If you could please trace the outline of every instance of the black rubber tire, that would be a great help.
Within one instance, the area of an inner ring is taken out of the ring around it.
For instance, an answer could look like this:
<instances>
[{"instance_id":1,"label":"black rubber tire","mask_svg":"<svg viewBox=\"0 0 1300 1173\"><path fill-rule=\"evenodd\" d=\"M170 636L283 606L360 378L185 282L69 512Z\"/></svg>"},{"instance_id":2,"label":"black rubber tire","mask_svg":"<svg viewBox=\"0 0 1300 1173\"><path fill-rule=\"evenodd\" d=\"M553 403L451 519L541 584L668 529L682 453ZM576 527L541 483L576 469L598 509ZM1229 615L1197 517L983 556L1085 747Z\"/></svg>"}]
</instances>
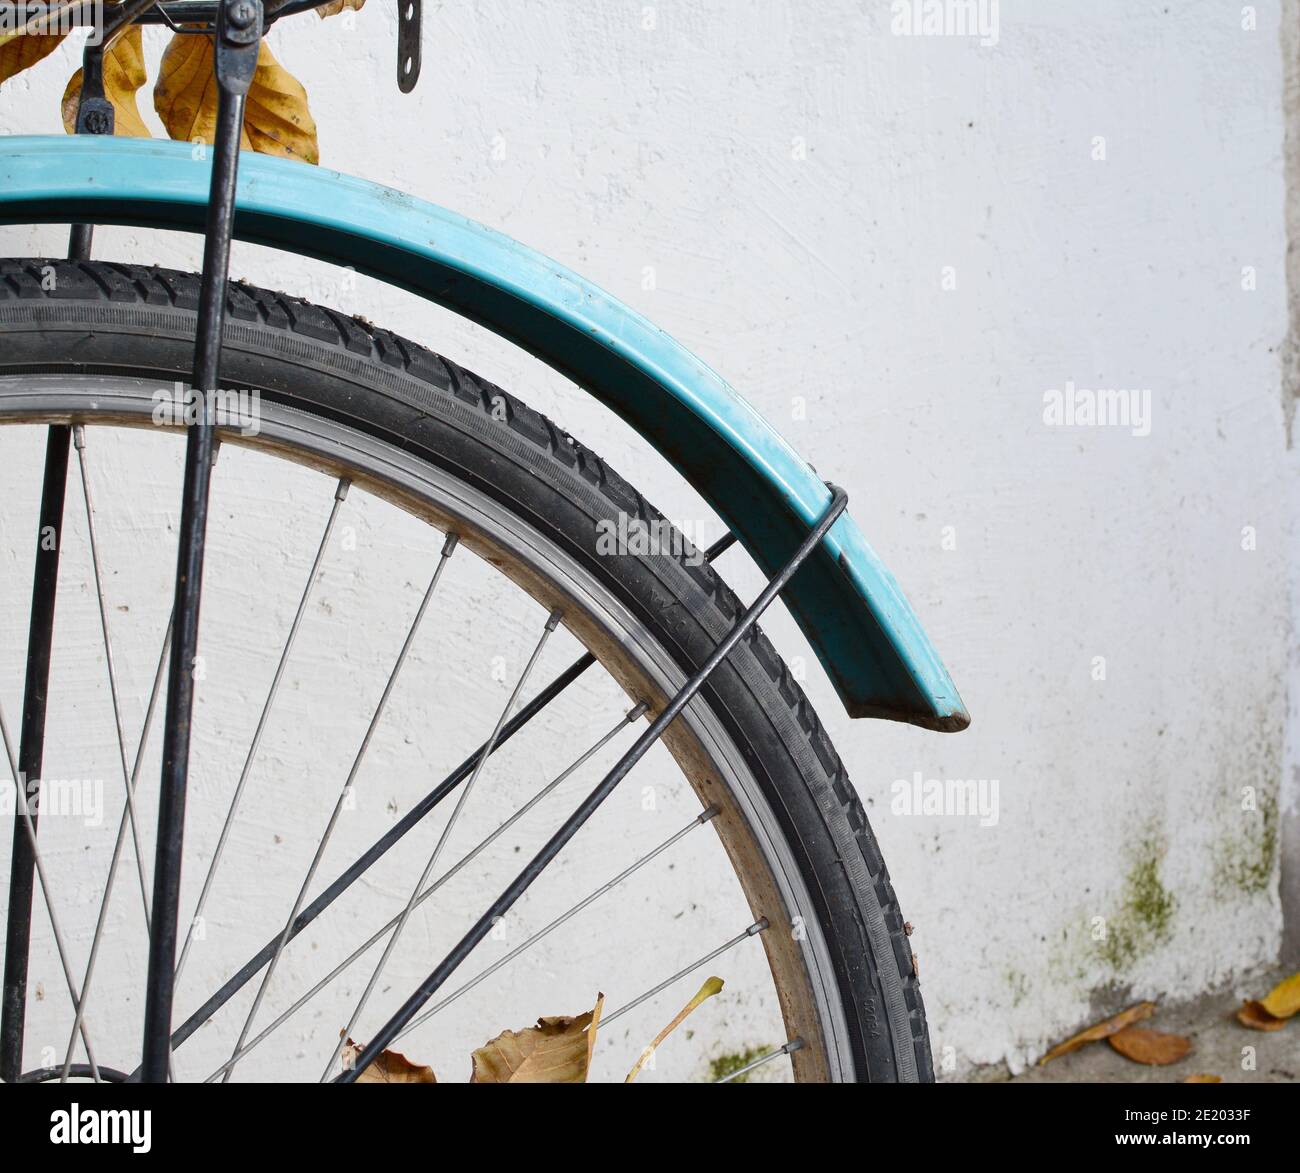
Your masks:
<instances>
[{"instance_id":1,"label":"black rubber tire","mask_svg":"<svg viewBox=\"0 0 1300 1173\"><path fill-rule=\"evenodd\" d=\"M221 386L258 389L264 397L343 422L441 466L498 500L578 558L637 613L685 670L696 669L735 620L741 604L714 570L662 553L640 558L598 556L596 522L623 514L660 522L662 516L604 462L525 404L424 348L358 319L284 295L233 282L229 288ZM933 1080L930 1046L908 933L873 833L840 759L801 689L766 638L755 629L714 676L705 693L765 790L814 901L830 951L852 1041L858 1079L871 1082ZM189 381L199 286L197 276L158 268L96 262L0 259L0 375L64 373L107 374Z\"/></svg>"}]
</instances>

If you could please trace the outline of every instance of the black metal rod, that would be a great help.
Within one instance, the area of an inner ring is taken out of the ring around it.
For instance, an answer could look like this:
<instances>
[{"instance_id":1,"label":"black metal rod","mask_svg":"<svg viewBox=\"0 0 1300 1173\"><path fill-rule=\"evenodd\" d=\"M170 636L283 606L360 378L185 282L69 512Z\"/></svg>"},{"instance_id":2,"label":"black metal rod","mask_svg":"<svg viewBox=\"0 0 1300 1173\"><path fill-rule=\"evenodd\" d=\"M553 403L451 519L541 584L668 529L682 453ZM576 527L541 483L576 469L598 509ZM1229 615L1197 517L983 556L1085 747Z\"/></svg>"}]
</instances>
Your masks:
<instances>
[{"instance_id":1,"label":"black metal rod","mask_svg":"<svg viewBox=\"0 0 1300 1173\"><path fill-rule=\"evenodd\" d=\"M102 98L102 43L97 46L87 45L83 52L83 82L78 101L78 116L76 120L76 133L90 133L81 116L81 100L89 92L97 92ZM93 243L94 225L87 223L75 223L70 226L68 252L69 260L82 261L90 259ZM112 111L110 106L107 133L113 133Z\"/></svg>"},{"instance_id":2,"label":"black metal rod","mask_svg":"<svg viewBox=\"0 0 1300 1173\"><path fill-rule=\"evenodd\" d=\"M827 510L787 563L768 584L705 661L631 747L419 987L372 1038L351 1067L333 1080L337 1083L352 1083L388 1046L529 887L586 822L689 703L820 543L848 504L844 489L831 485L832 498Z\"/></svg>"},{"instance_id":3,"label":"black metal rod","mask_svg":"<svg viewBox=\"0 0 1300 1173\"><path fill-rule=\"evenodd\" d=\"M285 942L291 941L324 912L343 893L470 775L486 747L486 742L472 752L447 776L333 881L295 919ZM260 971L274 954L281 938L278 932L173 1032L171 1041L174 1048L186 1041ZM522 707L504 726L493 750L498 750L597 662L591 653L585 653ZM705 560L712 561L736 542L735 534L727 533L705 552ZM137 1081L141 1072L137 1069L129 1078Z\"/></svg>"},{"instance_id":4,"label":"black metal rod","mask_svg":"<svg viewBox=\"0 0 1300 1173\"><path fill-rule=\"evenodd\" d=\"M62 541L62 525L72 427L56 424L48 429L45 467L38 526L19 759L20 784L29 777L37 788L43 767L44 736L57 581ZM8 906L3 991L0 1013L0 1078L8 1082L18 1078L22 1055L35 859L34 848L20 818L15 821ZM93 238L92 224L73 224L70 228L68 254L70 260L89 260ZM38 803L31 804L32 830L38 823Z\"/></svg>"},{"instance_id":5,"label":"black metal rod","mask_svg":"<svg viewBox=\"0 0 1300 1173\"><path fill-rule=\"evenodd\" d=\"M19 754L19 778L14 781L32 799L31 816L34 831L38 821L39 788L42 769L50 665L71 431L70 425L53 425L48 429L43 482L36 544ZM0 1080L14 1081L21 1072L35 864L34 848L21 815L14 820L7 919L2 1004L0 1011Z\"/></svg>"},{"instance_id":6,"label":"black metal rod","mask_svg":"<svg viewBox=\"0 0 1300 1173\"><path fill-rule=\"evenodd\" d=\"M93 241L94 224L75 223L70 226L69 241L69 258L75 260L83 260L89 258Z\"/></svg>"},{"instance_id":7,"label":"black metal rod","mask_svg":"<svg viewBox=\"0 0 1300 1173\"><path fill-rule=\"evenodd\" d=\"M203 563L213 451L213 429L206 396L217 388L235 200L240 135L243 123L244 91L221 83L221 44L216 53L219 93L196 340L193 391L204 398L200 421L188 427L174 604L175 627L169 665L154 885L141 1071L145 1082L164 1082L168 1075L185 809Z\"/></svg>"},{"instance_id":8,"label":"black metal rod","mask_svg":"<svg viewBox=\"0 0 1300 1173\"><path fill-rule=\"evenodd\" d=\"M390 829L361 855L308 905L296 916L285 943L296 937L463 781L470 775L486 747L486 743L473 752ZM283 934L278 932L171 1035L173 1048L184 1042L264 967L274 954ZM517 713L503 729L496 743L497 750L590 667L596 659L588 653L576 661Z\"/></svg>"},{"instance_id":9,"label":"black metal rod","mask_svg":"<svg viewBox=\"0 0 1300 1173\"><path fill-rule=\"evenodd\" d=\"M119 30L130 23L140 23L142 18L156 5L157 0L126 0L116 8L105 14L104 23L105 40L109 39Z\"/></svg>"},{"instance_id":10,"label":"black metal rod","mask_svg":"<svg viewBox=\"0 0 1300 1173\"><path fill-rule=\"evenodd\" d=\"M295 938L459 785L470 775L486 747L485 743L474 750L447 776L333 881L295 919L285 943ZM281 938L278 932L173 1032L171 1040L173 1049L186 1041L260 971L274 954ZM566 690L597 661L591 653L585 653L522 707L504 726L493 750L499 749ZM737 541L734 533L728 533L709 547L704 556L707 561L713 561ZM139 1068L128 1077L133 1081L139 1080Z\"/></svg>"}]
</instances>

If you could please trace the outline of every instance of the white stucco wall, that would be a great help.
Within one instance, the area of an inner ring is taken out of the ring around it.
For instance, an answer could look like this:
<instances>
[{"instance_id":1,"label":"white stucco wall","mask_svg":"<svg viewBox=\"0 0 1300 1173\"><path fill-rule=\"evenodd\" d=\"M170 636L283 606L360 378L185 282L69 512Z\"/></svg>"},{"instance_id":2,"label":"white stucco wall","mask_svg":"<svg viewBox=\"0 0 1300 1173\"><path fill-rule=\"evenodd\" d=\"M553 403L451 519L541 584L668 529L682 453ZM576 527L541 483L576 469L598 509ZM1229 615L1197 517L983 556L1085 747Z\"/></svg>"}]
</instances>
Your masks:
<instances>
[{"instance_id":1,"label":"white stucco wall","mask_svg":"<svg viewBox=\"0 0 1300 1173\"><path fill-rule=\"evenodd\" d=\"M1238 980L1279 956L1279 828L1296 787L1283 790L1295 582L1296 456L1286 448L1280 354L1287 333L1280 5L1261 2L1253 30L1236 2L1186 0L1176 5L1002 0L995 38L893 35L885 0L458 3L426 11L424 78L408 98L391 82L394 15L375 0L354 22L308 20L272 33L274 51L308 87L325 164L406 189L484 221L569 264L631 303L711 362L824 473L848 488L855 516L904 586L963 693L975 724L957 738L846 718L815 664L806 685L866 800L915 937L938 1062L952 1076L1004 1060L1016 1068L1093 1011L1136 997L1183 997ZM706 519L701 502L629 430L536 362L418 300L315 264L236 245L234 274L353 310L450 355L560 420L675 518ZM6 509L1 525L6 605L24 594L38 454L0 446ZM1068 385L1149 391L1150 429L1048 426L1043 395ZM921 778L997 780L997 819L898 814L892 786ZM68 48L0 92L0 131L56 133ZM275 647L293 601L240 621L239 588L279 566L275 552L229 577L236 650ZM113 229L96 239L98 256L196 266L195 241ZM308 492L288 473L244 501L300 562L315 536L275 529L275 503ZM142 698L158 647L151 626L124 619L118 656ZM0 693L13 724L19 709L23 620L5 618ZM166 592L166 560L140 552L114 584L125 598ZM408 579L363 568L361 586L409 609L424 571L413 561ZM4 254L59 253L63 230L2 229ZM389 650L358 640L319 671L378 669ZM808 655L786 615L765 624L787 657ZM111 756L112 723L101 701L82 727ZM253 835L236 843L238 875L268 866ZM726 1028L737 1047L762 1033L738 1002ZM165 480L135 524L171 509ZM759 578L732 560L734 586L751 595ZM130 519L113 532L120 551L134 547ZM345 757L352 730L319 748ZM145 40L154 63L167 35L151 29ZM488 695L464 689L465 717Z\"/></svg>"}]
</instances>

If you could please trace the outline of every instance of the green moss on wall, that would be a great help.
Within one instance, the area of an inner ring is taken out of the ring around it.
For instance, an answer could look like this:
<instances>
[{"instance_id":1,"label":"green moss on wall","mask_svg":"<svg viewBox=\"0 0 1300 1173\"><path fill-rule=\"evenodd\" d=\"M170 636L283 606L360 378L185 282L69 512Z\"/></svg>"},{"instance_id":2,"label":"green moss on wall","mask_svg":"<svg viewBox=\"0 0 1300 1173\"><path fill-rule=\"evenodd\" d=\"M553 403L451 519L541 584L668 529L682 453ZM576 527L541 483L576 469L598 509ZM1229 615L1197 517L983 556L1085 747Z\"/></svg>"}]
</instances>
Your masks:
<instances>
[{"instance_id":1,"label":"green moss on wall","mask_svg":"<svg viewBox=\"0 0 1300 1173\"><path fill-rule=\"evenodd\" d=\"M1226 838L1220 846L1215 869L1216 881L1225 894L1257 895L1267 890L1273 876L1278 846L1277 801L1272 793L1260 792L1256 810L1243 812L1247 819L1244 830L1239 834Z\"/></svg>"},{"instance_id":2,"label":"green moss on wall","mask_svg":"<svg viewBox=\"0 0 1300 1173\"><path fill-rule=\"evenodd\" d=\"M1164 852L1156 836L1147 836L1134 848L1132 865L1125 878L1120 911L1107 921L1105 938L1099 942L1102 958L1111 969L1117 972L1125 971L1147 950L1170 939L1177 900L1165 886L1160 875Z\"/></svg>"},{"instance_id":3,"label":"green moss on wall","mask_svg":"<svg viewBox=\"0 0 1300 1173\"><path fill-rule=\"evenodd\" d=\"M715 1082L741 1069L769 1052L773 1048L767 1047L751 1047L741 1051L726 1053L715 1058L710 1061L708 1082ZM732 1081L734 1083L743 1083L748 1081L749 1075L743 1075Z\"/></svg>"}]
</instances>

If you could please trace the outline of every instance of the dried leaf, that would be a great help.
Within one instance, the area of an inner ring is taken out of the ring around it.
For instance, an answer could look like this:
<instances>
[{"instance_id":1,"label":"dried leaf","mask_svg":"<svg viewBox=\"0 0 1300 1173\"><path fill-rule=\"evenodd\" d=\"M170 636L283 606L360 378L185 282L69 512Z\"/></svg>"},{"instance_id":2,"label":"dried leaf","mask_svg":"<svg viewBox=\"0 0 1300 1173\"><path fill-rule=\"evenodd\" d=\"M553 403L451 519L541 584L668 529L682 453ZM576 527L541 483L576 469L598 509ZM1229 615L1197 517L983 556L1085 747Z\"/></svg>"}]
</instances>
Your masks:
<instances>
[{"instance_id":1,"label":"dried leaf","mask_svg":"<svg viewBox=\"0 0 1300 1173\"><path fill-rule=\"evenodd\" d=\"M154 106L170 137L176 140L213 142L217 105L217 87L213 71L213 39L204 36L175 34L166 49L160 63L159 77L153 94ZM241 136L241 148L251 149L246 124Z\"/></svg>"},{"instance_id":2,"label":"dried leaf","mask_svg":"<svg viewBox=\"0 0 1300 1173\"><path fill-rule=\"evenodd\" d=\"M363 7L365 0L331 0L315 10L322 19L338 14L343 11L348 10L356 11Z\"/></svg>"},{"instance_id":3,"label":"dried leaf","mask_svg":"<svg viewBox=\"0 0 1300 1173\"><path fill-rule=\"evenodd\" d=\"M53 52L64 39L67 33L50 33L43 30L59 27L59 17L78 4L80 0L62 0L50 3L44 8L33 8L24 24L12 32L0 34L0 84L21 73Z\"/></svg>"},{"instance_id":4,"label":"dried leaf","mask_svg":"<svg viewBox=\"0 0 1300 1173\"><path fill-rule=\"evenodd\" d=\"M715 976L711 976L705 982L693 998L687 1004L642 1052L636 1063L625 1079L625 1083L632 1083L646 1062L651 1058L657 1048L672 1031L691 1013L706 1000L721 992L724 986L723 980Z\"/></svg>"},{"instance_id":5,"label":"dried leaf","mask_svg":"<svg viewBox=\"0 0 1300 1173\"><path fill-rule=\"evenodd\" d=\"M1074 1051L1088 1043L1105 1039L1150 1016L1154 1012L1155 1003L1147 1001L1137 1004L1102 1022L1088 1028L1052 1048L1039 1061L1039 1065Z\"/></svg>"},{"instance_id":6,"label":"dried leaf","mask_svg":"<svg viewBox=\"0 0 1300 1173\"><path fill-rule=\"evenodd\" d=\"M0 36L0 84L21 73L53 52L64 40L64 34L44 35L14 33Z\"/></svg>"},{"instance_id":7,"label":"dried leaf","mask_svg":"<svg viewBox=\"0 0 1300 1173\"><path fill-rule=\"evenodd\" d=\"M1300 1012L1300 973L1296 973L1278 984L1262 1001L1263 1008L1272 1016L1279 1019L1287 1019Z\"/></svg>"},{"instance_id":8,"label":"dried leaf","mask_svg":"<svg viewBox=\"0 0 1300 1173\"><path fill-rule=\"evenodd\" d=\"M1174 1063L1185 1057L1191 1050L1191 1041L1182 1036L1140 1027L1130 1027L1109 1037L1110 1046L1121 1054L1137 1063L1152 1066L1162 1066Z\"/></svg>"},{"instance_id":9,"label":"dried leaf","mask_svg":"<svg viewBox=\"0 0 1300 1173\"><path fill-rule=\"evenodd\" d=\"M103 80L105 97L112 103L115 113L114 134L135 137L151 137L137 106L136 93L147 81L140 26L132 25L106 49L103 60ZM82 86L82 70L78 69L69 80L62 99L62 117L67 134L76 133L77 108Z\"/></svg>"},{"instance_id":10,"label":"dried leaf","mask_svg":"<svg viewBox=\"0 0 1300 1173\"><path fill-rule=\"evenodd\" d=\"M586 1030L586 1036L587 1048L586 1053L587 1071L589 1072L593 1058L598 1026L603 1010L603 993L598 993L598 998L591 1015L591 1019ZM364 0L359 0L362 4Z\"/></svg>"},{"instance_id":11,"label":"dried leaf","mask_svg":"<svg viewBox=\"0 0 1300 1173\"><path fill-rule=\"evenodd\" d=\"M1208 1073L1196 1073L1186 1077L1182 1082L1186 1084L1217 1084L1223 1082L1221 1077L1217 1075Z\"/></svg>"},{"instance_id":12,"label":"dried leaf","mask_svg":"<svg viewBox=\"0 0 1300 1173\"><path fill-rule=\"evenodd\" d=\"M314 163L319 161L316 127L303 86L276 61L266 43L262 42L254 75L247 98L240 143L243 149ZM218 91L212 69L212 38L205 36L175 34L164 53L154 94L154 106L173 140L212 143L215 132Z\"/></svg>"},{"instance_id":13,"label":"dried leaf","mask_svg":"<svg viewBox=\"0 0 1300 1173\"><path fill-rule=\"evenodd\" d=\"M1235 1014L1240 1023L1250 1029L1262 1031L1276 1031L1284 1028L1287 1020L1270 1014L1263 1004L1258 1001L1245 1001Z\"/></svg>"},{"instance_id":14,"label":"dried leaf","mask_svg":"<svg viewBox=\"0 0 1300 1173\"><path fill-rule=\"evenodd\" d=\"M473 1053L472 1083L586 1083L596 1036L596 1032L603 1006L604 995L600 994L592 1011L574 1017L560 1016L539 1018L536 1026L519 1031L506 1030Z\"/></svg>"},{"instance_id":15,"label":"dried leaf","mask_svg":"<svg viewBox=\"0 0 1300 1173\"><path fill-rule=\"evenodd\" d=\"M356 1083L404 1084L411 1083L431 1084L438 1082L430 1067L413 1063L399 1052L384 1050L357 1078ZM347 1071L354 1066L364 1048L348 1039L342 1053L344 1067Z\"/></svg>"}]
</instances>

